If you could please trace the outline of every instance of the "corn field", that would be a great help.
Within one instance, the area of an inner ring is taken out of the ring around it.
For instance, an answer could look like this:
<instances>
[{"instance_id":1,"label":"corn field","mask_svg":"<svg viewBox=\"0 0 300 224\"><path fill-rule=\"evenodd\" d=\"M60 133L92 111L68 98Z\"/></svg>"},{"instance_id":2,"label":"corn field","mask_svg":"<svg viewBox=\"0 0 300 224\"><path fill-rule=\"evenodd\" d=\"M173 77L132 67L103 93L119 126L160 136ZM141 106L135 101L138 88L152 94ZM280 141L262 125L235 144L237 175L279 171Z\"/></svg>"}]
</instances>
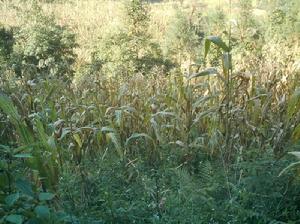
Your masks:
<instances>
[{"instance_id":1,"label":"corn field","mask_svg":"<svg viewBox=\"0 0 300 224\"><path fill-rule=\"evenodd\" d=\"M118 224L140 223L159 224L187 223L198 224L300 224L300 3L296 0L186 0L178 1L108 0L2 0L0 4L0 223L31 224L39 223Z\"/></svg>"}]
</instances>

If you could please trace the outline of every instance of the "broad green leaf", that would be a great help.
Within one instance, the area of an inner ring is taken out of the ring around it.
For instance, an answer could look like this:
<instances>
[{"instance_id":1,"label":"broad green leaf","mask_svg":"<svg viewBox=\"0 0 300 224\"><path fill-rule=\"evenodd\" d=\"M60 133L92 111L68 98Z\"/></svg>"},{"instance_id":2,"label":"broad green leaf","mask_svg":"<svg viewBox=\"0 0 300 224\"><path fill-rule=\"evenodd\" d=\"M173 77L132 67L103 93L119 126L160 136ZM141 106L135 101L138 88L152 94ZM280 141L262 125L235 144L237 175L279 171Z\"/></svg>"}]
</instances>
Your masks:
<instances>
[{"instance_id":1,"label":"broad green leaf","mask_svg":"<svg viewBox=\"0 0 300 224\"><path fill-rule=\"evenodd\" d=\"M193 106L193 110L194 110L198 107L202 105L208 100L212 99L213 98L217 96L214 95L212 96L206 96L200 97L194 104L193 102L192 108Z\"/></svg>"},{"instance_id":2,"label":"broad green leaf","mask_svg":"<svg viewBox=\"0 0 300 224\"><path fill-rule=\"evenodd\" d=\"M220 48L227 52L229 52L230 49L229 48L226 44L220 37L216 36L208 36L207 39L209 40Z\"/></svg>"},{"instance_id":3,"label":"broad green leaf","mask_svg":"<svg viewBox=\"0 0 300 224\"><path fill-rule=\"evenodd\" d=\"M291 169L292 168L294 168L296 166L300 166L300 161L292 163L281 171L278 176L280 176L284 173Z\"/></svg>"},{"instance_id":4,"label":"broad green leaf","mask_svg":"<svg viewBox=\"0 0 300 224\"><path fill-rule=\"evenodd\" d=\"M28 152L31 152L34 147L40 147L42 144L40 142L36 142L28 145L23 145L19 147L13 149L13 153L14 155L18 154L22 154L21 152L27 151L25 152L29 154L31 154Z\"/></svg>"},{"instance_id":5,"label":"broad green leaf","mask_svg":"<svg viewBox=\"0 0 300 224\"><path fill-rule=\"evenodd\" d=\"M62 133L59 139L60 140L62 140L67 134L71 133L71 132L70 128L63 128L62 131Z\"/></svg>"},{"instance_id":6,"label":"broad green leaf","mask_svg":"<svg viewBox=\"0 0 300 224\"><path fill-rule=\"evenodd\" d=\"M229 70L232 69L232 57L230 53L226 52L223 54L223 67L225 70Z\"/></svg>"},{"instance_id":7,"label":"broad green leaf","mask_svg":"<svg viewBox=\"0 0 300 224\"><path fill-rule=\"evenodd\" d=\"M35 207L34 212L35 210L36 215L40 218L46 218L50 216L50 211L48 207L43 205L38 205L40 206Z\"/></svg>"},{"instance_id":8,"label":"broad green leaf","mask_svg":"<svg viewBox=\"0 0 300 224\"><path fill-rule=\"evenodd\" d=\"M20 195L18 194L20 193L17 193L9 195L5 198L5 203L9 206L11 206L18 200Z\"/></svg>"},{"instance_id":9,"label":"broad green leaf","mask_svg":"<svg viewBox=\"0 0 300 224\"><path fill-rule=\"evenodd\" d=\"M5 152L6 152L6 153L11 151L11 148L9 146L3 145L0 144L0 149Z\"/></svg>"},{"instance_id":10,"label":"broad green leaf","mask_svg":"<svg viewBox=\"0 0 300 224\"><path fill-rule=\"evenodd\" d=\"M52 200L53 199L55 195L51 193L45 192L47 193L42 192L44 193L40 193L39 196L39 200L42 201Z\"/></svg>"},{"instance_id":11,"label":"broad green leaf","mask_svg":"<svg viewBox=\"0 0 300 224\"><path fill-rule=\"evenodd\" d=\"M17 110L16 108L10 99L6 96L2 94L0 94L0 109L2 109L4 113L8 115L12 123L17 126L21 119L20 115L19 115Z\"/></svg>"},{"instance_id":12,"label":"broad green leaf","mask_svg":"<svg viewBox=\"0 0 300 224\"><path fill-rule=\"evenodd\" d=\"M204 57L206 58L208 53L210 49L211 41L207 39L205 41L205 50Z\"/></svg>"},{"instance_id":13,"label":"broad green leaf","mask_svg":"<svg viewBox=\"0 0 300 224\"><path fill-rule=\"evenodd\" d=\"M112 112L110 111L114 111L115 109L115 107L108 107L105 112L105 116L106 116Z\"/></svg>"},{"instance_id":14,"label":"broad green leaf","mask_svg":"<svg viewBox=\"0 0 300 224\"><path fill-rule=\"evenodd\" d=\"M73 136L76 142L81 149L82 146L82 142L80 137L79 134L75 133L74 135L73 133Z\"/></svg>"},{"instance_id":15,"label":"broad green leaf","mask_svg":"<svg viewBox=\"0 0 300 224\"><path fill-rule=\"evenodd\" d=\"M48 136L45 131L44 126L42 122L39 118L36 118L35 121L35 126L40 140L43 144L44 146L48 147L48 142L47 144L48 138Z\"/></svg>"},{"instance_id":16,"label":"broad green leaf","mask_svg":"<svg viewBox=\"0 0 300 224\"><path fill-rule=\"evenodd\" d=\"M50 136L47 141L48 144L51 149L54 150L56 149L56 145L55 141L54 136Z\"/></svg>"},{"instance_id":17,"label":"broad green leaf","mask_svg":"<svg viewBox=\"0 0 300 224\"><path fill-rule=\"evenodd\" d=\"M28 153L20 153L22 154L17 154L13 156L16 158L32 158L32 155Z\"/></svg>"},{"instance_id":18,"label":"broad green leaf","mask_svg":"<svg viewBox=\"0 0 300 224\"><path fill-rule=\"evenodd\" d=\"M151 118L150 120L152 128L154 129L155 135L158 141L161 142L164 140L162 139L158 123L156 122L154 118Z\"/></svg>"},{"instance_id":19,"label":"broad green leaf","mask_svg":"<svg viewBox=\"0 0 300 224\"><path fill-rule=\"evenodd\" d=\"M5 218L6 221L11 223L18 224L22 224L23 220L23 217L20 215L12 214L8 216Z\"/></svg>"},{"instance_id":20,"label":"broad green leaf","mask_svg":"<svg viewBox=\"0 0 300 224\"><path fill-rule=\"evenodd\" d=\"M133 112L137 112L135 108L130 106L124 106L120 107L121 110L133 113Z\"/></svg>"},{"instance_id":21,"label":"broad green leaf","mask_svg":"<svg viewBox=\"0 0 300 224\"><path fill-rule=\"evenodd\" d=\"M115 129L108 127L102 127L101 130L101 132L115 132Z\"/></svg>"},{"instance_id":22,"label":"broad green leaf","mask_svg":"<svg viewBox=\"0 0 300 224\"><path fill-rule=\"evenodd\" d=\"M291 97L288 103L288 105L287 112L289 117L295 116L293 115L300 110L300 88L297 88Z\"/></svg>"},{"instance_id":23,"label":"broad green leaf","mask_svg":"<svg viewBox=\"0 0 300 224\"><path fill-rule=\"evenodd\" d=\"M201 72L193 74L190 76L189 76L187 80L191 80L191 79L203 76L211 75L216 74L218 74L218 72L216 68L209 68Z\"/></svg>"},{"instance_id":24,"label":"broad green leaf","mask_svg":"<svg viewBox=\"0 0 300 224\"><path fill-rule=\"evenodd\" d=\"M175 144L183 148L186 147L185 143L179 140L175 141L177 142L170 142L167 144Z\"/></svg>"},{"instance_id":25,"label":"broad green leaf","mask_svg":"<svg viewBox=\"0 0 300 224\"><path fill-rule=\"evenodd\" d=\"M18 189L23 193L29 196L34 197L34 195L31 185L28 181L20 179L16 180L16 185L17 189Z\"/></svg>"},{"instance_id":26,"label":"broad green leaf","mask_svg":"<svg viewBox=\"0 0 300 224\"><path fill-rule=\"evenodd\" d=\"M65 122L66 121L62 119L58 119L60 120L55 121L53 125L54 125L55 128L59 126Z\"/></svg>"},{"instance_id":27,"label":"broad green leaf","mask_svg":"<svg viewBox=\"0 0 300 224\"><path fill-rule=\"evenodd\" d=\"M111 140L115 147L120 158L123 159L123 156L121 144L119 138L115 132L109 132L111 133L107 133L106 136Z\"/></svg>"},{"instance_id":28,"label":"broad green leaf","mask_svg":"<svg viewBox=\"0 0 300 224\"><path fill-rule=\"evenodd\" d=\"M122 112L124 111L120 110L115 110L116 123L119 128L121 126L122 118Z\"/></svg>"},{"instance_id":29,"label":"broad green leaf","mask_svg":"<svg viewBox=\"0 0 300 224\"><path fill-rule=\"evenodd\" d=\"M97 131L98 129L94 127L88 126L83 127L77 128L77 129L79 132L83 130L93 131Z\"/></svg>"},{"instance_id":30,"label":"broad green leaf","mask_svg":"<svg viewBox=\"0 0 300 224\"><path fill-rule=\"evenodd\" d=\"M173 112L164 111L160 111L152 115L154 117L159 115L162 116L175 116L177 115Z\"/></svg>"},{"instance_id":31,"label":"broad green leaf","mask_svg":"<svg viewBox=\"0 0 300 224\"><path fill-rule=\"evenodd\" d=\"M229 48L221 38L217 36L208 36L205 41L205 55L204 53L205 57L206 57L210 49L211 42L212 43L216 45L216 46L226 52L229 52L230 50Z\"/></svg>"},{"instance_id":32,"label":"broad green leaf","mask_svg":"<svg viewBox=\"0 0 300 224\"><path fill-rule=\"evenodd\" d=\"M33 141L33 137L30 130L28 128L24 123L21 118L21 117L18 112L12 101L6 96L2 94L0 94L0 109L9 117L10 121L15 127L19 136L24 144L31 144Z\"/></svg>"},{"instance_id":33,"label":"broad green leaf","mask_svg":"<svg viewBox=\"0 0 300 224\"><path fill-rule=\"evenodd\" d=\"M125 145L128 146L128 145L131 140L139 138L144 137L147 139L148 139L153 143L151 144L155 145L155 143L153 139L153 138L148 135L144 133L135 133L131 135L126 141Z\"/></svg>"},{"instance_id":34,"label":"broad green leaf","mask_svg":"<svg viewBox=\"0 0 300 224\"><path fill-rule=\"evenodd\" d=\"M199 121L200 120L204 117L210 115L211 113L215 113L219 108L220 107L216 106L214 107L213 107L198 114L197 115L195 119L194 118L192 126L196 125Z\"/></svg>"},{"instance_id":35,"label":"broad green leaf","mask_svg":"<svg viewBox=\"0 0 300 224\"><path fill-rule=\"evenodd\" d=\"M300 159L300 152L294 151L293 152L289 152L289 154L291 154L297 157L297 159Z\"/></svg>"}]
</instances>

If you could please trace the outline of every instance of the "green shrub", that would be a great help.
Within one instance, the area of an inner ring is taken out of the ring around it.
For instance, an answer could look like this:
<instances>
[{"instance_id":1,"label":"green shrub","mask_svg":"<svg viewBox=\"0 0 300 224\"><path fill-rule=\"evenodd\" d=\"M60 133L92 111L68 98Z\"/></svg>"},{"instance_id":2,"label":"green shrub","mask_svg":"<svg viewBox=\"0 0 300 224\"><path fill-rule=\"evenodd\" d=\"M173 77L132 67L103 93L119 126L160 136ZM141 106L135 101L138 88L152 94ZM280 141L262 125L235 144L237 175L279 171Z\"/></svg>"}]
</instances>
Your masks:
<instances>
[{"instance_id":1,"label":"green shrub","mask_svg":"<svg viewBox=\"0 0 300 224\"><path fill-rule=\"evenodd\" d=\"M19 31L16 35L16 42L14 46L14 58L18 71L17 73L27 79L39 79L56 78L70 81L73 75L73 71L72 66L75 61L74 49L76 46L75 39L75 35L66 28L55 24L54 16L48 16L44 15L42 10L38 5L34 5L32 10L26 13L26 23L22 25Z\"/></svg>"},{"instance_id":2,"label":"green shrub","mask_svg":"<svg viewBox=\"0 0 300 224\"><path fill-rule=\"evenodd\" d=\"M201 44L204 37L204 34L202 24L203 22L200 13L195 15L188 15L188 13L182 10L177 9L174 18L170 22L167 28L165 39L165 52L166 56L170 58L175 63L180 66L187 61L191 65L192 63L197 62L199 63L199 58L201 61L201 57L203 57L202 50L203 45Z\"/></svg>"},{"instance_id":3,"label":"green shrub","mask_svg":"<svg viewBox=\"0 0 300 224\"><path fill-rule=\"evenodd\" d=\"M160 46L151 40L151 36L148 32L149 18L147 5L141 0L130 0L125 1L124 12L124 23L121 27L114 31L111 31L102 36L102 37L99 41L99 45L97 50L93 55L93 62L102 64L102 74L110 76L121 77L129 77L136 73L140 73L146 75L156 68L161 68L164 72L172 66L170 62L163 59Z\"/></svg>"},{"instance_id":4,"label":"green shrub","mask_svg":"<svg viewBox=\"0 0 300 224\"><path fill-rule=\"evenodd\" d=\"M9 58L11 54L13 49L14 39L12 30L8 30L3 27L0 24L0 66L4 64Z\"/></svg>"}]
</instances>

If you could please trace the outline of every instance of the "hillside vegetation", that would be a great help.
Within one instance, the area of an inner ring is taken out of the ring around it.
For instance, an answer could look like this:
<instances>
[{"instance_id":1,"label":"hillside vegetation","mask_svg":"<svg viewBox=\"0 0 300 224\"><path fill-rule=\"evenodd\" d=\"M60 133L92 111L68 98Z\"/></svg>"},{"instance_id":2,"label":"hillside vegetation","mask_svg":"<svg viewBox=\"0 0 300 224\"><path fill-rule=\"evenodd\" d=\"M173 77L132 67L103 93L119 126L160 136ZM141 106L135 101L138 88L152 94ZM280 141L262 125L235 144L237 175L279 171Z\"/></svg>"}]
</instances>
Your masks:
<instances>
[{"instance_id":1,"label":"hillside vegetation","mask_svg":"<svg viewBox=\"0 0 300 224\"><path fill-rule=\"evenodd\" d=\"M1 0L0 5L0 223L9 224L108 223L191 224L300 224L300 55L300 2L296 0L222 0L156 1L128 0L117 1L91 0Z\"/></svg>"}]
</instances>

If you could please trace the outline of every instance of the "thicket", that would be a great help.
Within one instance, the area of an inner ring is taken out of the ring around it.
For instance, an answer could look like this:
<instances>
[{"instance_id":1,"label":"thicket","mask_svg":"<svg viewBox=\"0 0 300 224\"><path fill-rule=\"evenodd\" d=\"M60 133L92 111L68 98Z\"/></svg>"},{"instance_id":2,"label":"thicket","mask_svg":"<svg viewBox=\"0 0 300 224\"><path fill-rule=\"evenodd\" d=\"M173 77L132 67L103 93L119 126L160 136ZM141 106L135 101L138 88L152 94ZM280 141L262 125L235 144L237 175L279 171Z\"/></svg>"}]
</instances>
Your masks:
<instances>
[{"instance_id":1,"label":"thicket","mask_svg":"<svg viewBox=\"0 0 300 224\"><path fill-rule=\"evenodd\" d=\"M149 30L151 20L150 11L151 5L140 0L126 0L123 9L123 23L102 33L89 60L82 63L75 54L78 47L76 36L69 27L57 24L55 16L45 13L39 4L33 4L30 10L24 13L24 24L19 27L0 27L0 223L231 223L300 223L300 181L299 177L300 141L300 87L299 50L299 13L295 8L299 1L283 1L265 6L267 17L261 22L253 16L254 8L250 1L240 0L238 14L230 21L221 7L210 13L204 13L202 4L189 7L179 6L162 33L162 40L157 41Z\"/></svg>"}]
</instances>

